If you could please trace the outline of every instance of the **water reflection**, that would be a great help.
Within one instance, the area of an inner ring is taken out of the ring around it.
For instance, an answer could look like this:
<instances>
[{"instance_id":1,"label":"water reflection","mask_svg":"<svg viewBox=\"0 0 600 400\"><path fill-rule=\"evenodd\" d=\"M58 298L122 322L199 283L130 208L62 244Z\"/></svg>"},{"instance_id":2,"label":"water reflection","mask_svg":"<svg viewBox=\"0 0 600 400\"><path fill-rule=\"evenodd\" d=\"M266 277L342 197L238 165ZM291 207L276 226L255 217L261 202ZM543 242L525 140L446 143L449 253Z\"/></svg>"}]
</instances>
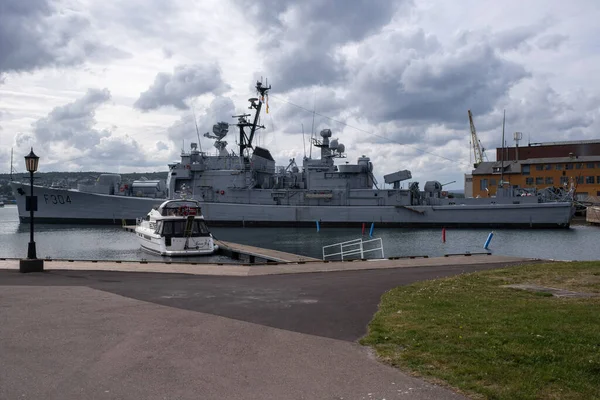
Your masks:
<instances>
[{"instance_id":1,"label":"water reflection","mask_svg":"<svg viewBox=\"0 0 600 400\"><path fill-rule=\"evenodd\" d=\"M84 259L129 260L165 260L165 258L141 251L134 235L116 226L35 224L38 255L42 257ZM566 230L496 230L489 248L493 254L536 258L570 260L600 260L600 250L598 243L600 228L591 226L575 226ZM318 258L322 258L322 246L362 237L361 227L358 223L354 228L332 228L322 225L320 232L307 228L211 228L216 238L233 242L269 248ZM386 257L399 256L441 256L446 254L484 251L483 245L490 231L485 229L448 229L446 233L446 243L442 243L440 229L380 229L375 226L374 236L382 239ZM21 257L25 255L29 236L29 224L19 224L15 205L0 208L0 257ZM230 262L224 256L187 258L196 262Z\"/></svg>"}]
</instances>

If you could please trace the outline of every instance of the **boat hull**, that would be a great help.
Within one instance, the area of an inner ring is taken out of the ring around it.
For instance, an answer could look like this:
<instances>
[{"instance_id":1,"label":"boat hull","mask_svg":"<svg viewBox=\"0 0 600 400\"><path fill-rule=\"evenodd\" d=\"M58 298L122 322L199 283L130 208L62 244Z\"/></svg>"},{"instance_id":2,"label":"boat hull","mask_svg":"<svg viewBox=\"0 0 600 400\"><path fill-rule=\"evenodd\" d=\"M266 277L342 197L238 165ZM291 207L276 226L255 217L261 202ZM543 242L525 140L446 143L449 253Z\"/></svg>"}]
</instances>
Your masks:
<instances>
[{"instance_id":1,"label":"boat hull","mask_svg":"<svg viewBox=\"0 0 600 400\"><path fill-rule=\"evenodd\" d=\"M150 253L170 257L197 256L212 255L219 249L214 243L212 237L205 237L175 238L171 238L171 245L167 246L165 242L165 238L158 235L152 234L145 229L137 227L135 232L142 249Z\"/></svg>"},{"instance_id":2,"label":"boat hull","mask_svg":"<svg viewBox=\"0 0 600 400\"><path fill-rule=\"evenodd\" d=\"M536 228L568 228L573 214L572 204L568 202L501 204L421 206L298 206L202 202L202 212L209 226L272 226L276 227L295 226L315 226L317 221L323 226L346 226L364 223L374 223L378 226L399 227L456 227L475 228L479 227ZM95 194L62 189L54 189L35 186L34 195L38 196L38 210L35 214L35 220L44 223L110 224L131 223L147 214L148 210L160 204L165 199L159 199ZM25 222L29 220L29 212L25 210L25 194L29 193L29 185L11 182L16 197L20 221ZM24 194L18 195L19 187Z\"/></svg>"}]
</instances>

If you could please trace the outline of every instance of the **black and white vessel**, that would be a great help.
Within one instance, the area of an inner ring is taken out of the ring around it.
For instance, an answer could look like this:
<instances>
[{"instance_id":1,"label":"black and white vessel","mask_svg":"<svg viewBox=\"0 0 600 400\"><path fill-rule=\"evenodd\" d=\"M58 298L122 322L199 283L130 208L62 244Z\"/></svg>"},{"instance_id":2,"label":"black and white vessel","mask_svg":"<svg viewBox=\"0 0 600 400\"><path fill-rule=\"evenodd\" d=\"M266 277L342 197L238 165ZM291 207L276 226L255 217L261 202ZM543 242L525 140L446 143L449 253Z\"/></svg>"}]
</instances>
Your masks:
<instances>
[{"instance_id":1,"label":"black and white vessel","mask_svg":"<svg viewBox=\"0 0 600 400\"><path fill-rule=\"evenodd\" d=\"M139 219L136 225L135 232L142 248L146 251L164 256L189 256L210 255L219 249L214 242L212 235L209 231L201 211L200 203L195 200L167 200L156 208L151 210L144 219Z\"/></svg>"}]
</instances>

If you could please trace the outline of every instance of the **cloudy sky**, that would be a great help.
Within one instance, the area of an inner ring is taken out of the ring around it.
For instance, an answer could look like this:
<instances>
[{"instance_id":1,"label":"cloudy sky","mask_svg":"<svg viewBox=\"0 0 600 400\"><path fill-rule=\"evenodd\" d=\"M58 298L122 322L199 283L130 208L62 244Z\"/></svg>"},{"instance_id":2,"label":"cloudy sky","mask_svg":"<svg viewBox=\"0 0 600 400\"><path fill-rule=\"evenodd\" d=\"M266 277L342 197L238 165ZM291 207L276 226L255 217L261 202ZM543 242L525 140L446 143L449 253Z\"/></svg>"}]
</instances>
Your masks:
<instances>
[{"instance_id":1,"label":"cloudy sky","mask_svg":"<svg viewBox=\"0 0 600 400\"><path fill-rule=\"evenodd\" d=\"M506 139L512 145L513 131L523 132L524 142L600 139L600 3L596 0L509 0L499 1L471 0L307 0L127 0L0 0L0 172L9 172L10 148L14 148L17 170L24 171L23 157L32 145L40 158L41 171L72 171L89 170L115 172L164 171L196 137L194 114L201 134L218 121L235 122L230 117L247 109L247 98L255 96L252 87L257 78L265 77L273 87L258 143L270 148L278 164L285 165L291 157L301 163L310 133L328 127L345 147L350 162L364 154L374 161L376 177L402 169L411 169L416 180L458 181L449 187L461 188L472 157L467 110L472 109L479 137L491 161L501 141L502 113L506 110ZM210 139L201 138L202 149L215 152ZM236 137L229 135L230 149Z\"/></svg>"}]
</instances>

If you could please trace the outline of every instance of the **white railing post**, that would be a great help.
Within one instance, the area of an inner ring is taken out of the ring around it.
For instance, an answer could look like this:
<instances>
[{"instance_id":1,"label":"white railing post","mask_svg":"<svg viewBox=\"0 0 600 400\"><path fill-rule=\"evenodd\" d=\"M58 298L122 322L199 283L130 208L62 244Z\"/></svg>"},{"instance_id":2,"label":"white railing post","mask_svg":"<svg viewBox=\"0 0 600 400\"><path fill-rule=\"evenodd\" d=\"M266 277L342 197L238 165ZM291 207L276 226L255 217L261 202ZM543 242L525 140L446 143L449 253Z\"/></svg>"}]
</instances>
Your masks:
<instances>
[{"instance_id":1,"label":"white railing post","mask_svg":"<svg viewBox=\"0 0 600 400\"><path fill-rule=\"evenodd\" d=\"M329 257L340 256L342 261L349 256L356 255L360 255L360 259L364 259L366 253L377 251L381 250L381 258L385 258L381 238L378 238L365 241L362 238L325 246L322 247L323 261ZM374 248L365 249L364 243L378 243L379 246ZM339 252L330 253L326 253L326 249L330 248L339 248Z\"/></svg>"}]
</instances>

